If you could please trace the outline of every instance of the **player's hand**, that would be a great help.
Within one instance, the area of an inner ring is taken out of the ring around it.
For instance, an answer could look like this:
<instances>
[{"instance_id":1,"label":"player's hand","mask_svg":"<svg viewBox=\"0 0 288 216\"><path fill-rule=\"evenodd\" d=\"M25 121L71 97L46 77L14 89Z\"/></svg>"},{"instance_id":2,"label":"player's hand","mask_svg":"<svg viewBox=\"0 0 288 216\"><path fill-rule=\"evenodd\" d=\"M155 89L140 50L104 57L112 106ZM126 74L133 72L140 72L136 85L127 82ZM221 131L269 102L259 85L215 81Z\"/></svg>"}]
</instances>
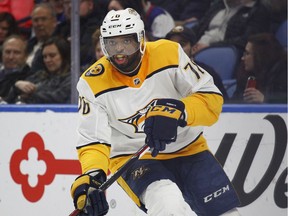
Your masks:
<instances>
[{"instance_id":1,"label":"player's hand","mask_svg":"<svg viewBox=\"0 0 288 216\"><path fill-rule=\"evenodd\" d=\"M71 195L73 199L75 208L81 210L85 215L92 216L101 216L106 214L109 210L109 206L106 199L105 192L99 189L101 184L106 181L106 175L103 170L98 170L85 174L81 175L77 177L71 187Z\"/></svg>"},{"instance_id":2,"label":"player's hand","mask_svg":"<svg viewBox=\"0 0 288 216\"><path fill-rule=\"evenodd\" d=\"M149 109L146 114L146 118L144 126L144 131L146 135L146 139L145 141L152 150L152 156L155 157L161 151L165 150L166 144L170 144L171 142L175 142L177 138L177 127L179 126L183 127L186 126L185 116L184 109L185 111L185 106L183 102L179 100L171 99L157 99Z\"/></svg>"}]
</instances>

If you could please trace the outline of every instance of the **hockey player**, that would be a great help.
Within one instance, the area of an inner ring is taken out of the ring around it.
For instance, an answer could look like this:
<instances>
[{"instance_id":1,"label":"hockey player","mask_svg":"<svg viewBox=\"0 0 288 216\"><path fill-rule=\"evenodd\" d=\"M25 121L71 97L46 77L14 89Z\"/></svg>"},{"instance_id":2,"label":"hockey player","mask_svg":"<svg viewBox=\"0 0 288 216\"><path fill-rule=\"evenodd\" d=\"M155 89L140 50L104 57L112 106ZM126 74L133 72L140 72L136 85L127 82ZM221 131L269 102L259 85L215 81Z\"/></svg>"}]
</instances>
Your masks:
<instances>
[{"instance_id":1,"label":"hockey player","mask_svg":"<svg viewBox=\"0 0 288 216\"><path fill-rule=\"evenodd\" d=\"M129 8L117 11L112 10L106 16L101 27L101 46L105 55L84 72L79 81L77 87L79 94L79 121L77 150L83 174L76 179L71 188L71 194L73 198L75 207L88 215L105 215L108 211L108 204L105 197L105 192L98 189L101 184L106 180L108 169L113 173L118 169L146 142L152 150L139 159L118 179L118 183L138 206L150 216L181 216L190 215L188 209L192 210L198 215L206 216L227 215L239 215L236 208L239 201L231 183L220 165L211 153L203 136L203 126L213 125L217 120L222 109L223 98L209 74L189 59L178 43L166 40L160 40L153 42L145 42L144 24L135 10Z\"/></svg>"}]
</instances>

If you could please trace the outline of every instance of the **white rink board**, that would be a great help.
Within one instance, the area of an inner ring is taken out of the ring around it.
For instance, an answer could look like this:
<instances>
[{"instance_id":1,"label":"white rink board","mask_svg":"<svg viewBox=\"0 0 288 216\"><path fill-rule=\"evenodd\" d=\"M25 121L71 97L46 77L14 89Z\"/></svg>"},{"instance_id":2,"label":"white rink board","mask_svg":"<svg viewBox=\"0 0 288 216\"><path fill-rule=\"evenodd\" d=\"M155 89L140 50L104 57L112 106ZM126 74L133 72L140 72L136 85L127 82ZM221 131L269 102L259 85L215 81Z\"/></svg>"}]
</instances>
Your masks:
<instances>
[{"instance_id":1,"label":"white rink board","mask_svg":"<svg viewBox=\"0 0 288 216\"><path fill-rule=\"evenodd\" d=\"M68 164L75 165L77 158L75 147L77 116L76 112L56 112L49 110L45 112L2 112L0 107L0 136L1 140L0 161L0 215L19 216L37 215L46 216L68 216L73 210L72 200L70 196L70 187L77 174L63 173L59 167L64 161ZM219 120L214 126L207 128L204 134L213 153L217 151L224 136L231 135L235 136L231 149L227 157L224 168L232 181L240 163L244 162L242 156L252 133L261 137L260 144L255 155L253 155L253 161L249 166L249 170L244 182L244 191L253 201L247 205L238 209L242 216L274 216L287 216L287 206L283 208L278 207L275 201L274 192L281 197L283 195L287 200L287 186L284 194L276 193L275 189L279 182L280 176L287 168L287 150L284 154L278 167L271 167L275 172L268 184L259 189L259 185L273 158L273 152L275 148L275 136L280 134L274 130L273 120L283 122L287 132L287 113L265 113L222 113ZM107 194L110 210L107 216L142 216L147 215L140 211L115 182L108 190ZM24 144L30 145L28 141L24 141L24 137L36 137L43 141L45 154L41 156L46 157L48 153L53 155L57 163L47 165L45 160L38 160L39 149L34 147L29 148L28 159L23 158ZM43 180L48 169L50 173L56 172L56 176L44 184ZM14 182L25 179L24 173L29 174L28 185L24 186L24 182ZM251 196L256 190L258 195ZM283 181L287 183L287 174ZM39 185L43 183L42 192ZM24 187L31 188L28 192ZM37 174L43 175L38 179ZM287 136L285 142L287 147ZM20 172L16 173L18 168Z\"/></svg>"}]
</instances>

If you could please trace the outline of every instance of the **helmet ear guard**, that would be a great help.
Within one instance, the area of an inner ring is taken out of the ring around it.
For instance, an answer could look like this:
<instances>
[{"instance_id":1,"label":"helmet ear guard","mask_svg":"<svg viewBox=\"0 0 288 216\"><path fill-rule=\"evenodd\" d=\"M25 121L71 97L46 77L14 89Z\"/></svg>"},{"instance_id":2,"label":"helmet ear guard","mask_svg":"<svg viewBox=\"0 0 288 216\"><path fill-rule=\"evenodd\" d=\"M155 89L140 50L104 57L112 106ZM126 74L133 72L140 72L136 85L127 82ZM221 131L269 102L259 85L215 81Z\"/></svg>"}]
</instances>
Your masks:
<instances>
[{"instance_id":1,"label":"helmet ear guard","mask_svg":"<svg viewBox=\"0 0 288 216\"><path fill-rule=\"evenodd\" d=\"M140 43L140 51L142 55L144 54L146 46L145 39L145 31L144 28L141 34L137 34L138 38L139 36L138 40Z\"/></svg>"}]
</instances>

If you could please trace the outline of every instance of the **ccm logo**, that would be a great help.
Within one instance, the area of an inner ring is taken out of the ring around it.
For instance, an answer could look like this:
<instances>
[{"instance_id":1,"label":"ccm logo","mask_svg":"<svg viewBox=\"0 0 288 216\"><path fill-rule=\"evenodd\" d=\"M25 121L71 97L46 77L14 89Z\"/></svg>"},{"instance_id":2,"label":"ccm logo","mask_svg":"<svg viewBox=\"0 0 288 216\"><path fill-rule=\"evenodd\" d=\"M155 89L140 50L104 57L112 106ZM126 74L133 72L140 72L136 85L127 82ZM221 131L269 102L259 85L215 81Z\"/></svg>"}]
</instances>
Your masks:
<instances>
[{"instance_id":1,"label":"ccm logo","mask_svg":"<svg viewBox=\"0 0 288 216\"><path fill-rule=\"evenodd\" d=\"M226 192L227 191L229 191L229 185L226 185L226 186L220 189L205 197L204 198L204 203L206 203L212 200L213 199L214 199L220 196Z\"/></svg>"},{"instance_id":2,"label":"ccm logo","mask_svg":"<svg viewBox=\"0 0 288 216\"><path fill-rule=\"evenodd\" d=\"M159 112L167 112L171 113L171 114L175 112L177 110L174 108L170 108L166 106L157 105L151 108L152 113L153 112L156 112L154 111Z\"/></svg>"},{"instance_id":3,"label":"ccm logo","mask_svg":"<svg viewBox=\"0 0 288 216\"><path fill-rule=\"evenodd\" d=\"M121 27L121 24L117 25L110 25L109 28L112 28Z\"/></svg>"}]
</instances>

